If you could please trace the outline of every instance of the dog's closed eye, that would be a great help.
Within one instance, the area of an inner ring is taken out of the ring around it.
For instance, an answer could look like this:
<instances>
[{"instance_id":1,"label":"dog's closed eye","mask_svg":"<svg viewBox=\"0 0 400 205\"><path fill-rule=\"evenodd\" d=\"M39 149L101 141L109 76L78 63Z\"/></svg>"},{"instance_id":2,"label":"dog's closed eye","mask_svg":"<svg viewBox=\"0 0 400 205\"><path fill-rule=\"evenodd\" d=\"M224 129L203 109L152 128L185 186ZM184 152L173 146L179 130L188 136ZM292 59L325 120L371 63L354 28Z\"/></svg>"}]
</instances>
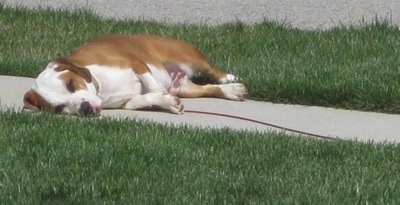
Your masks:
<instances>
[{"instance_id":1,"label":"dog's closed eye","mask_svg":"<svg viewBox=\"0 0 400 205\"><path fill-rule=\"evenodd\" d=\"M74 81L71 79L67 81L66 86L67 90L72 93L75 92L76 88L75 87Z\"/></svg>"}]
</instances>

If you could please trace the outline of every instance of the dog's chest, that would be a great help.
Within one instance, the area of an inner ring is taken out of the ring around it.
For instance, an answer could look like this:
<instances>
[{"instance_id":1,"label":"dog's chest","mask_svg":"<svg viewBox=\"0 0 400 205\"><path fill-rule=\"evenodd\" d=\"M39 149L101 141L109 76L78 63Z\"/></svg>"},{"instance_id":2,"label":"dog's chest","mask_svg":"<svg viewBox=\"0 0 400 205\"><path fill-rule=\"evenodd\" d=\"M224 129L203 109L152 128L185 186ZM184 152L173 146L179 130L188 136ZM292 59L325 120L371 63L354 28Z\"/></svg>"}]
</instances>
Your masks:
<instances>
[{"instance_id":1,"label":"dog's chest","mask_svg":"<svg viewBox=\"0 0 400 205\"><path fill-rule=\"evenodd\" d=\"M138 78L134 72L130 69L121 69L116 67L102 66L94 65L86 66L99 82L100 86L98 95L102 100L102 107L107 108L117 108L123 104L126 100L131 98L142 93L142 86Z\"/></svg>"}]
</instances>

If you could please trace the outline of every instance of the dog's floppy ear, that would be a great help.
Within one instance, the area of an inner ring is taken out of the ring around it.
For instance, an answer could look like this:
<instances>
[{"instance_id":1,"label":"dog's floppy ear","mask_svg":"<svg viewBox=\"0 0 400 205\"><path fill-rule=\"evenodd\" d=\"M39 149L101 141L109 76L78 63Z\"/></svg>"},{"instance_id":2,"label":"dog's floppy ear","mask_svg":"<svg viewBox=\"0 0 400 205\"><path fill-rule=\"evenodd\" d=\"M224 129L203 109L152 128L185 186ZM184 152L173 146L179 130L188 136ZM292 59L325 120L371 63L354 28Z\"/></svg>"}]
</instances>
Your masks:
<instances>
[{"instance_id":1,"label":"dog's floppy ear","mask_svg":"<svg viewBox=\"0 0 400 205\"><path fill-rule=\"evenodd\" d=\"M44 108L46 108L51 109L51 105L40 95L33 90L31 89L25 93L23 100L24 106L24 108L32 110L36 112L40 111Z\"/></svg>"},{"instance_id":2,"label":"dog's floppy ear","mask_svg":"<svg viewBox=\"0 0 400 205\"><path fill-rule=\"evenodd\" d=\"M86 82L90 83L92 82L92 78L90 72L87 68L81 67L77 65L74 64L67 59L65 58L60 58L56 60L57 63L62 64L55 69L55 71L60 72L66 70L68 70L78 75L83 78Z\"/></svg>"},{"instance_id":3,"label":"dog's floppy ear","mask_svg":"<svg viewBox=\"0 0 400 205\"><path fill-rule=\"evenodd\" d=\"M32 90L28 90L30 91L26 92L23 99L24 107L25 108L32 110L36 112L40 111L41 110L41 106L39 104L38 96L36 92Z\"/></svg>"}]
</instances>

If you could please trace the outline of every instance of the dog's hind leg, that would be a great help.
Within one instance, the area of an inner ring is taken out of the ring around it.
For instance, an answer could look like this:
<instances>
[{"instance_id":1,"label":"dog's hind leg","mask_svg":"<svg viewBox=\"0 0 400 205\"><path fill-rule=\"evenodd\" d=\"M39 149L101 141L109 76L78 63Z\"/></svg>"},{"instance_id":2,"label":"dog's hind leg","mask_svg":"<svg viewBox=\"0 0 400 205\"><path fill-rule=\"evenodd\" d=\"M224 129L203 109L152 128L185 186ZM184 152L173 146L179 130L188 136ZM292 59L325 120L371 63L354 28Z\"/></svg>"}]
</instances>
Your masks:
<instances>
[{"instance_id":1,"label":"dog's hind leg","mask_svg":"<svg viewBox=\"0 0 400 205\"><path fill-rule=\"evenodd\" d=\"M239 101L244 100L247 95L247 91L244 85L240 83L234 83L215 85L214 84L200 85L195 84L191 81L187 75L183 75L182 73L171 75L172 79L172 85L168 92L179 97L186 98L209 97L222 98L231 100L235 100Z\"/></svg>"},{"instance_id":2,"label":"dog's hind leg","mask_svg":"<svg viewBox=\"0 0 400 205\"><path fill-rule=\"evenodd\" d=\"M217 68L210 63L202 56L196 56L196 58L194 57L190 58L190 63L187 64L185 63L180 64L168 61L163 63L164 66L169 73L178 72L183 72L191 78L194 72L199 72L220 84L235 83L240 82L240 78L236 77L235 75L226 73Z\"/></svg>"}]
</instances>

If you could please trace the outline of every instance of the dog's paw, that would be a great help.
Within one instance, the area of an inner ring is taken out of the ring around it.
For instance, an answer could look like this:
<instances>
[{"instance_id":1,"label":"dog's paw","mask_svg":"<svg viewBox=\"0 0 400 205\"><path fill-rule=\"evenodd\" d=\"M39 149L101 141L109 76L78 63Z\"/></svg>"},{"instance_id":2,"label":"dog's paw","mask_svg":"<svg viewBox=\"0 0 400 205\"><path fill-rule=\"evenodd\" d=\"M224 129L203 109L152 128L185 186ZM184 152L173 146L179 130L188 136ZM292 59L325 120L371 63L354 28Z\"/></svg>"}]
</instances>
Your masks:
<instances>
[{"instance_id":1,"label":"dog's paw","mask_svg":"<svg viewBox=\"0 0 400 205\"><path fill-rule=\"evenodd\" d=\"M246 98L248 93L246 88L243 84L239 83L230 83L232 84L227 84L219 85L220 88L225 98L231 100L242 101Z\"/></svg>"},{"instance_id":2,"label":"dog's paw","mask_svg":"<svg viewBox=\"0 0 400 205\"><path fill-rule=\"evenodd\" d=\"M218 83L222 84L235 83L241 82L241 79L238 77L232 74L227 74L226 76L218 80Z\"/></svg>"},{"instance_id":3,"label":"dog's paw","mask_svg":"<svg viewBox=\"0 0 400 205\"><path fill-rule=\"evenodd\" d=\"M175 114L183 114L184 112L184 108L183 104L179 98L168 94L163 96L164 103L160 106L170 111Z\"/></svg>"}]
</instances>

